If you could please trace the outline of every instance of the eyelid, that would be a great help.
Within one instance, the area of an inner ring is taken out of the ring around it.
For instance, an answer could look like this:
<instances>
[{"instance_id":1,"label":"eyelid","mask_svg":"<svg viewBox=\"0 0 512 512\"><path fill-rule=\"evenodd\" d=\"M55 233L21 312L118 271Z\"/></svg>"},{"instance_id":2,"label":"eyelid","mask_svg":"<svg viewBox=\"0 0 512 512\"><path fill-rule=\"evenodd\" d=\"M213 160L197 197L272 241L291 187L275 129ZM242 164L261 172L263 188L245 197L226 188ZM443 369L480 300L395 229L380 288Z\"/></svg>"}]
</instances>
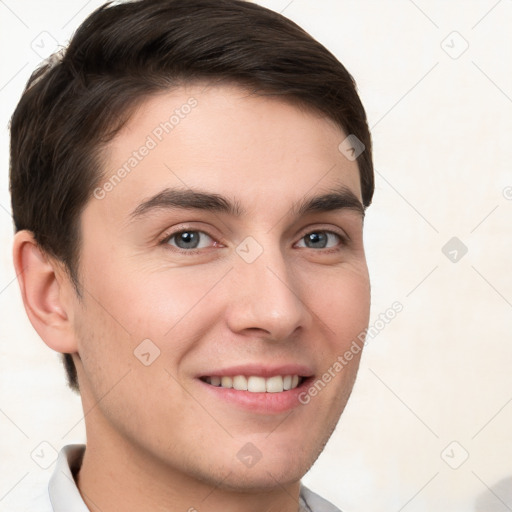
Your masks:
<instances>
[{"instance_id":1,"label":"eyelid","mask_svg":"<svg viewBox=\"0 0 512 512\"><path fill-rule=\"evenodd\" d=\"M183 224L183 225L174 227L171 231L167 231L158 239L158 245L166 245L172 237L184 232L191 231L206 234L215 244L219 244L226 246L225 242L219 240L205 229L201 229L197 227ZM329 228L325 227L308 226L301 231L297 241L293 244L294 246L308 234L318 232L331 233L337 235L340 239L340 246L347 245L351 240L349 236L340 228L335 229L331 225ZM189 249L182 249L178 247L171 246L173 251L184 254L192 254L203 251L209 248ZM319 251L317 248L313 250ZM330 249L323 249L327 251ZM209 246L214 247L215 245Z\"/></svg>"},{"instance_id":2,"label":"eyelid","mask_svg":"<svg viewBox=\"0 0 512 512\"><path fill-rule=\"evenodd\" d=\"M351 242L351 239L345 231L340 228L336 228L332 226L327 227L323 226L309 226L300 231L299 241L308 234L317 232L332 233L336 235L341 239L341 243L345 245Z\"/></svg>"},{"instance_id":3,"label":"eyelid","mask_svg":"<svg viewBox=\"0 0 512 512\"><path fill-rule=\"evenodd\" d=\"M208 230L197 227L183 224L185 225L176 226L159 237L157 245L166 245L172 237L184 232L196 232L201 233L208 236L215 244L219 244L224 245L223 242L218 240L218 237L212 235ZM170 246L174 251L183 253L192 254L199 251L203 251L208 248L190 249L182 249L178 247ZM213 247L213 245L209 247Z\"/></svg>"},{"instance_id":4,"label":"eyelid","mask_svg":"<svg viewBox=\"0 0 512 512\"><path fill-rule=\"evenodd\" d=\"M348 245L347 240L338 233L333 231L323 230L314 230L307 233L300 238L293 246L301 250L311 250L318 253L328 253L337 252L341 250ZM337 242L335 246L327 247L316 248L308 247L305 242L305 237L312 233L323 233L329 235L337 237Z\"/></svg>"}]
</instances>

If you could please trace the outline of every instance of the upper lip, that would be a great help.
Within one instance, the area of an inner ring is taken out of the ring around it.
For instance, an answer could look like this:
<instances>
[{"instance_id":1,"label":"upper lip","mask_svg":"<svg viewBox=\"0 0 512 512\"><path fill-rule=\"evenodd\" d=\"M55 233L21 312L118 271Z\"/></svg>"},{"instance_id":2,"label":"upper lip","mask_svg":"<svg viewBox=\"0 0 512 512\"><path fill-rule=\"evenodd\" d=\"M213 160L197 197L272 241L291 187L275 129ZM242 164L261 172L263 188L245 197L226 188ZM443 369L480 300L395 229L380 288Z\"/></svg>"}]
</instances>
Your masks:
<instances>
[{"instance_id":1,"label":"upper lip","mask_svg":"<svg viewBox=\"0 0 512 512\"><path fill-rule=\"evenodd\" d=\"M238 375L251 376L258 376L268 378L275 376L297 375L303 377L309 377L313 375L311 368L305 365L293 364L273 365L273 366L261 364L247 364L222 368L212 369L200 374L198 377L225 376L231 376L233 377Z\"/></svg>"}]
</instances>

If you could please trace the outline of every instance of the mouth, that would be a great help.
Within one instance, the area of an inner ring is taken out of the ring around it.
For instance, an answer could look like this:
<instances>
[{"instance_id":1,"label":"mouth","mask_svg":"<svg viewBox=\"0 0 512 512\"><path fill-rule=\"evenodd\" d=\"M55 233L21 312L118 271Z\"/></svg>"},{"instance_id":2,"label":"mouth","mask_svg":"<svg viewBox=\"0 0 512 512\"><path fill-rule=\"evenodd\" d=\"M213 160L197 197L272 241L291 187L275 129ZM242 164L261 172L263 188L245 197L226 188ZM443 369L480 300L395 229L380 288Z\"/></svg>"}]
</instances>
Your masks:
<instances>
[{"instance_id":1,"label":"mouth","mask_svg":"<svg viewBox=\"0 0 512 512\"><path fill-rule=\"evenodd\" d=\"M227 404L230 412L236 414L235 410L243 410L261 415L279 414L301 406L300 396L311 384L314 379L314 373L310 367L297 364L287 364L276 366L250 364L228 368L212 370L209 374L205 373L197 376L197 380L212 403Z\"/></svg>"},{"instance_id":2,"label":"mouth","mask_svg":"<svg viewBox=\"0 0 512 512\"><path fill-rule=\"evenodd\" d=\"M247 391L253 393L280 393L295 389L301 385L307 377L295 374L291 375L275 375L267 378L262 376L252 375L218 376L214 375L201 377L200 380L212 386L227 389L233 389L239 391Z\"/></svg>"}]
</instances>

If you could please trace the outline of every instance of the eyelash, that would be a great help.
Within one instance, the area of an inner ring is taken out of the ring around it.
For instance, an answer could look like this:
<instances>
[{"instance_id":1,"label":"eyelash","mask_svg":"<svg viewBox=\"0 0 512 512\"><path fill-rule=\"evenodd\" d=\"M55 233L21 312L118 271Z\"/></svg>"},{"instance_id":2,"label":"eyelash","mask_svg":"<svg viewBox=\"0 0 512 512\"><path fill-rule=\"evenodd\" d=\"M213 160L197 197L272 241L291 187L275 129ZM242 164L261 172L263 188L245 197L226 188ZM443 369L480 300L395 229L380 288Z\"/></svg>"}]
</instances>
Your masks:
<instances>
[{"instance_id":1,"label":"eyelash","mask_svg":"<svg viewBox=\"0 0 512 512\"><path fill-rule=\"evenodd\" d=\"M332 230L320 229L305 232L298 240L303 240L308 235L315 233L333 234L338 237L340 241L338 246L324 249L318 249L303 247L303 249L310 249L317 252L321 251L325 253L330 253L339 251L349 243L349 238L345 235ZM186 232L201 233L206 235L216 243L218 243L214 237L204 230L196 229L188 229L185 227L171 233L167 233L162 239L160 239L158 244L163 246L168 244L169 241L174 237ZM188 255L194 255L204 250L204 248L194 249L180 249L182 248L172 246L172 251Z\"/></svg>"}]
</instances>

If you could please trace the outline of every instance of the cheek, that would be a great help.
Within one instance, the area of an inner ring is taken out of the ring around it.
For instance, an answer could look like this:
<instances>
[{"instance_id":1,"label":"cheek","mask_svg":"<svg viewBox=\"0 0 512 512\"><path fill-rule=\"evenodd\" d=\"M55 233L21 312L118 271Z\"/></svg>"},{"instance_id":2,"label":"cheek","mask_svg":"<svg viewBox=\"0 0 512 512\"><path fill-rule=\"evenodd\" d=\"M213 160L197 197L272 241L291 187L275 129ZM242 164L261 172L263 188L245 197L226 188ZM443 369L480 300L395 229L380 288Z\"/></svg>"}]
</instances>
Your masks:
<instances>
[{"instance_id":1,"label":"cheek","mask_svg":"<svg viewBox=\"0 0 512 512\"><path fill-rule=\"evenodd\" d=\"M96 299L119 325L133 335L163 340L174 331L185 329L193 318L196 325L199 309L205 323L219 314L212 310L216 301L203 301L205 297L211 293L229 269L227 265L194 265L178 267L172 267L164 262L157 266L153 263L147 265L144 261L136 262L124 256L114 255L110 260L116 262L91 280L89 286ZM95 266L93 261L91 267Z\"/></svg>"},{"instance_id":2,"label":"cheek","mask_svg":"<svg viewBox=\"0 0 512 512\"><path fill-rule=\"evenodd\" d=\"M318 324L325 326L325 334L323 350L319 347L323 352L321 372L318 378L322 382L317 387L322 390L324 383L329 392L321 392L322 396L317 405L331 418L333 429L349 397L356 377L364 344L364 333L368 326L370 310L370 286L368 272L364 262L360 262L358 265L344 268L335 273L327 279L324 293L315 292L314 297L319 317L322 321Z\"/></svg>"},{"instance_id":3,"label":"cheek","mask_svg":"<svg viewBox=\"0 0 512 512\"><path fill-rule=\"evenodd\" d=\"M324 274L315 279L311 276L304 276L303 283L308 304L318 319L319 328L323 328L330 349L342 350L361 334L368 327L370 308L370 287L368 273L365 264L361 263L355 267L340 268Z\"/></svg>"},{"instance_id":4,"label":"cheek","mask_svg":"<svg viewBox=\"0 0 512 512\"><path fill-rule=\"evenodd\" d=\"M177 368L182 360L197 346L219 318L223 306L221 300L215 300L214 293L216 284L221 282L228 269L213 266L151 269L143 268L134 269L122 266L122 258L117 258L118 265L103 266L101 273L89 272L86 297L86 308L80 312L77 319L80 353L85 372L99 397L129 370L140 379L140 383L148 383L158 375L154 372L144 372L145 368L137 358L137 354L150 352L150 358L158 354L154 367ZM169 378L162 369L162 374L158 378Z\"/></svg>"}]
</instances>

